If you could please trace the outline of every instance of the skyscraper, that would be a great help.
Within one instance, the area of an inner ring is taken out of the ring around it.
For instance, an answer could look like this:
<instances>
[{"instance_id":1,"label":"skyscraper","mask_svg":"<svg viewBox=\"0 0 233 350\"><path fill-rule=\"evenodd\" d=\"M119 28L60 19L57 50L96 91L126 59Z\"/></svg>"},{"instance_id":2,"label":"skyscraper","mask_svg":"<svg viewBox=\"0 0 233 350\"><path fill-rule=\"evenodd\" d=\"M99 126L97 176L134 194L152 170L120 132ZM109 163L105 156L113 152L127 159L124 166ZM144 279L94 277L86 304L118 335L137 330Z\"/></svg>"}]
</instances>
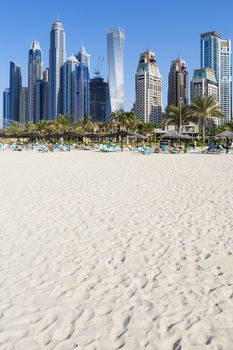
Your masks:
<instances>
[{"instance_id":1,"label":"skyscraper","mask_svg":"<svg viewBox=\"0 0 233 350\"><path fill-rule=\"evenodd\" d=\"M221 119L221 123L223 123L231 120L232 118L232 59L231 40L221 40L220 43L220 59L221 65L220 78L221 76L219 88L220 92L220 105L221 109L223 112L225 117Z\"/></svg>"},{"instance_id":2,"label":"skyscraper","mask_svg":"<svg viewBox=\"0 0 233 350\"><path fill-rule=\"evenodd\" d=\"M218 102L218 84L215 76L215 72L212 70L208 68L204 68L200 69L196 69L194 72L193 77L191 84L191 100L193 101L194 98L198 96L207 96L205 97L213 96Z\"/></svg>"},{"instance_id":3,"label":"skyscraper","mask_svg":"<svg viewBox=\"0 0 233 350\"><path fill-rule=\"evenodd\" d=\"M89 70L86 58L87 58L86 54L86 50L83 48L81 48L80 62L77 67L76 70L74 82L74 91L75 95L74 100L74 121L78 121L79 120L90 115L90 85L89 87L90 77Z\"/></svg>"},{"instance_id":4,"label":"skyscraper","mask_svg":"<svg viewBox=\"0 0 233 350\"><path fill-rule=\"evenodd\" d=\"M42 53L41 51L39 42L35 41L34 41L30 50L29 51L28 72L28 113L27 120L31 122L35 122L36 116L36 86L37 80L41 80L42 78L43 71L42 66Z\"/></svg>"},{"instance_id":5,"label":"skyscraper","mask_svg":"<svg viewBox=\"0 0 233 350\"><path fill-rule=\"evenodd\" d=\"M20 107L20 95L22 84L21 68L13 62L10 62L10 92L9 90L10 97L9 118L9 123L13 121L19 121Z\"/></svg>"},{"instance_id":6,"label":"skyscraper","mask_svg":"<svg viewBox=\"0 0 233 350\"><path fill-rule=\"evenodd\" d=\"M124 55L125 35L123 31L119 29L113 29L113 31L109 32L107 36L107 42L108 62L109 84L109 88L110 104L111 112L115 112L120 110L124 110Z\"/></svg>"},{"instance_id":7,"label":"skyscraper","mask_svg":"<svg viewBox=\"0 0 233 350\"><path fill-rule=\"evenodd\" d=\"M50 41L49 64L49 110L50 110L49 114L50 119L55 120L59 115L59 113L62 113L62 75L61 71L62 67L65 62L66 58L65 41L65 34L63 25L60 20L56 20L52 25L52 29L50 33Z\"/></svg>"},{"instance_id":8,"label":"skyscraper","mask_svg":"<svg viewBox=\"0 0 233 350\"><path fill-rule=\"evenodd\" d=\"M79 62L75 56L70 56L67 60L63 66L63 114L69 116L73 116L74 112L74 85L75 73Z\"/></svg>"},{"instance_id":9,"label":"skyscraper","mask_svg":"<svg viewBox=\"0 0 233 350\"><path fill-rule=\"evenodd\" d=\"M27 117L28 113L28 87L21 87L20 98L20 110L19 119L20 123L25 124L27 121L32 121L27 119L29 118Z\"/></svg>"},{"instance_id":10,"label":"skyscraper","mask_svg":"<svg viewBox=\"0 0 233 350\"><path fill-rule=\"evenodd\" d=\"M36 84L36 113L35 120L36 122L40 120L48 120L49 118L49 84L47 80L43 79L39 80L38 80Z\"/></svg>"},{"instance_id":11,"label":"skyscraper","mask_svg":"<svg viewBox=\"0 0 233 350\"><path fill-rule=\"evenodd\" d=\"M9 121L10 111L10 91L7 87L3 93L3 127L7 127L8 121Z\"/></svg>"},{"instance_id":12,"label":"skyscraper","mask_svg":"<svg viewBox=\"0 0 233 350\"><path fill-rule=\"evenodd\" d=\"M209 32L201 34L201 68L209 68L213 70L215 74L219 89L218 90L218 99L220 108L224 114L224 119L223 117L222 122L228 121L232 119L232 61L231 40L227 40L221 39L221 35L216 32Z\"/></svg>"},{"instance_id":13,"label":"skyscraper","mask_svg":"<svg viewBox=\"0 0 233 350\"><path fill-rule=\"evenodd\" d=\"M79 63L80 62L83 60L84 60L86 65L87 65L89 70L89 74L91 73L90 70L91 69L90 65L90 61L91 55L87 53L86 48L82 46L79 51L77 55L75 56Z\"/></svg>"},{"instance_id":14,"label":"skyscraper","mask_svg":"<svg viewBox=\"0 0 233 350\"><path fill-rule=\"evenodd\" d=\"M140 120L144 122L160 123L162 119L162 78L156 60L155 55L156 54L150 51L146 51L141 54L137 70L136 77L136 117Z\"/></svg>"},{"instance_id":15,"label":"skyscraper","mask_svg":"<svg viewBox=\"0 0 233 350\"><path fill-rule=\"evenodd\" d=\"M186 65L186 63L183 59L177 58L176 60L172 61L168 79L168 106L170 105L174 105L178 106L181 102L187 105L189 101L189 84L188 73Z\"/></svg>"},{"instance_id":16,"label":"skyscraper","mask_svg":"<svg viewBox=\"0 0 233 350\"><path fill-rule=\"evenodd\" d=\"M94 122L99 121L105 121L106 119L107 96L107 93L108 85L100 75L97 71L94 77L94 78L90 80L90 114Z\"/></svg>"}]
</instances>

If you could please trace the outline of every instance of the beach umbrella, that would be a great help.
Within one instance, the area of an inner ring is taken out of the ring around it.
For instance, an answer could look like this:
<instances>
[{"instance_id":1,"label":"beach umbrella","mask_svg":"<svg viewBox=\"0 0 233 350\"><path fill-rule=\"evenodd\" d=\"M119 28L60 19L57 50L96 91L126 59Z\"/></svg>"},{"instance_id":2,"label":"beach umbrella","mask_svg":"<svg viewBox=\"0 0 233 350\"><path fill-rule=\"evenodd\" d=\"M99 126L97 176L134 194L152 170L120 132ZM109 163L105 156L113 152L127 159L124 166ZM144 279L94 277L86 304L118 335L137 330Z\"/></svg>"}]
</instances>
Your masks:
<instances>
[{"instance_id":1,"label":"beach umbrella","mask_svg":"<svg viewBox=\"0 0 233 350\"><path fill-rule=\"evenodd\" d=\"M191 135L185 134L182 136L182 139L187 140L193 140L194 139Z\"/></svg>"},{"instance_id":2,"label":"beach umbrella","mask_svg":"<svg viewBox=\"0 0 233 350\"><path fill-rule=\"evenodd\" d=\"M83 135L72 131L67 131L69 132L64 132L64 133L60 135L60 137L71 138L76 138L83 137Z\"/></svg>"},{"instance_id":3,"label":"beach umbrella","mask_svg":"<svg viewBox=\"0 0 233 350\"><path fill-rule=\"evenodd\" d=\"M182 139L183 137L184 136L180 133L174 131L170 131L172 132L169 132L165 134L162 136L163 138L174 139Z\"/></svg>"},{"instance_id":4,"label":"beach umbrella","mask_svg":"<svg viewBox=\"0 0 233 350\"><path fill-rule=\"evenodd\" d=\"M225 131L215 136L218 138L224 138L233 139L233 132L227 131Z\"/></svg>"},{"instance_id":5,"label":"beach umbrella","mask_svg":"<svg viewBox=\"0 0 233 350\"><path fill-rule=\"evenodd\" d=\"M121 130L115 133L109 134L108 137L119 137L123 138L135 135L129 132L124 130Z\"/></svg>"},{"instance_id":6,"label":"beach umbrella","mask_svg":"<svg viewBox=\"0 0 233 350\"><path fill-rule=\"evenodd\" d=\"M139 134L135 134L128 137L131 139L147 139L147 137L143 135Z\"/></svg>"}]
</instances>

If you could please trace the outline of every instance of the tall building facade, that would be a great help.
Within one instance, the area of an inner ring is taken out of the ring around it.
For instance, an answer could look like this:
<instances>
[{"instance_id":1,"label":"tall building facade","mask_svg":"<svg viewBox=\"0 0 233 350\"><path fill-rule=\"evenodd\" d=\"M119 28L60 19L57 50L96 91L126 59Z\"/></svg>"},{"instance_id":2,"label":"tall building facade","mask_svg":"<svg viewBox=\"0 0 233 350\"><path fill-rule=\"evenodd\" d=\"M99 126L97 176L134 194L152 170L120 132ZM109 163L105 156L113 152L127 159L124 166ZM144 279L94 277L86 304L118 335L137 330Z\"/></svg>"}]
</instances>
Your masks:
<instances>
[{"instance_id":1,"label":"tall building facade","mask_svg":"<svg viewBox=\"0 0 233 350\"><path fill-rule=\"evenodd\" d=\"M123 31L119 29L115 29L107 34L107 40L108 65L109 81L109 87L110 107L112 113L117 111L124 110L124 53L125 39L125 35Z\"/></svg>"},{"instance_id":2,"label":"tall building facade","mask_svg":"<svg viewBox=\"0 0 233 350\"><path fill-rule=\"evenodd\" d=\"M48 80L42 79L40 80L38 80L36 84L36 111L35 120L36 122L40 120L48 120L49 118L49 85Z\"/></svg>"},{"instance_id":3,"label":"tall building facade","mask_svg":"<svg viewBox=\"0 0 233 350\"><path fill-rule=\"evenodd\" d=\"M50 33L50 40L49 63L49 117L53 120L57 118L62 111L62 67L65 62L66 58L65 39L65 34L63 25L60 20L56 20L52 25L52 29Z\"/></svg>"},{"instance_id":4,"label":"tall building facade","mask_svg":"<svg viewBox=\"0 0 233 350\"><path fill-rule=\"evenodd\" d=\"M193 78L191 84L191 96L192 102L195 97L200 96L207 96L205 97L213 96L218 102L218 83L215 76L215 72L212 70L208 68L204 68L200 69L196 69L194 72Z\"/></svg>"},{"instance_id":5,"label":"tall building facade","mask_svg":"<svg viewBox=\"0 0 233 350\"><path fill-rule=\"evenodd\" d=\"M101 121L105 121L107 118L107 95L108 85L100 75L101 74L96 74L94 78L90 80L90 114L94 122Z\"/></svg>"},{"instance_id":6,"label":"tall building facade","mask_svg":"<svg viewBox=\"0 0 233 350\"><path fill-rule=\"evenodd\" d=\"M221 64L220 69L220 77L221 77L219 85L220 97L220 107L224 114L224 118L220 120L222 124L223 123L231 120L232 118L232 57L231 40L221 40L220 43L220 60Z\"/></svg>"},{"instance_id":7,"label":"tall building facade","mask_svg":"<svg viewBox=\"0 0 233 350\"><path fill-rule=\"evenodd\" d=\"M144 122L149 122L159 124L162 119L162 78L156 60L154 52L150 51L146 51L141 54L137 70L136 77L136 98L135 111L137 119L138 119Z\"/></svg>"},{"instance_id":8,"label":"tall building facade","mask_svg":"<svg viewBox=\"0 0 233 350\"><path fill-rule=\"evenodd\" d=\"M39 42L35 41L34 41L30 50L29 51L28 72L28 113L27 120L31 122L35 122L36 118L36 85L37 81L42 79L43 72L42 65L42 53L41 51Z\"/></svg>"},{"instance_id":9,"label":"tall building facade","mask_svg":"<svg viewBox=\"0 0 233 350\"><path fill-rule=\"evenodd\" d=\"M232 59L231 40L226 40L222 39L220 34L216 32L209 32L201 34L201 68L209 68L213 70L215 74L219 89L218 92L218 99L220 108L224 114L224 118L222 120L223 123L232 119Z\"/></svg>"},{"instance_id":10,"label":"tall building facade","mask_svg":"<svg viewBox=\"0 0 233 350\"><path fill-rule=\"evenodd\" d=\"M75 122L81 119L90 115L90 77L89 68L87 62L87 54L85 49L83 48L82 47L79 53L81 53L80 57L80 61L76 69L74 83L74 109L73 118Z\"/></svg>"},{"instance_id":11,"label":"tall building facade","mask_svg":"<svg viewBox=\"0 0 233 350\"><path fill-rule=\"evenodd\" d=\"M77 55L75 56L78 61L79 62L83 61L88 67L89 70L89 74L91 74L91 70L90 63L91 55L87 53L86 48L82 46L79 51Z\"/></svg>"},{"instance_id":12,"label":"tall building facade","mask_svg":"<svg viewBox=\"0 0 233 350\"><path fill-rule=\"evenodd\" d=\"M7 124L9 120L10 112L10 89L8 88L7 87L3 93L3 127L7 127Z\"/></svg>"},{"instance_id":13,"label":"tall building facade","mask_svg":"<svg viewBox=\"0 0 233 350\"><path fill-rule=\"evenodd\" d=\"M168 106L170 105L174 105L178 106L181 102L186 105L188 105L189 101L189 81L187 68L186 63L183 59L177 58L176 60L172 61L168 79Z\"/></svg>"},{"instance_id":14,"label":"tall building facade","mask_svg":"<svg viewBox=\"0 0 233 350\"><path fill-rule=\"evenodd\" d=\"M28 117L28 94L29 90L28 87L23 87L21 88L20 97L20 114L19 119L20 123L24 124L28 121L34 122L32 120L28 120L27 115Z\"/></svg>"},{"instance_id":15,"label":"tall building facade","mask_svg":"<svg viewBox=\"0 0 233 350\"><path fill-rule=\"evenodd\" d=\"M9 92L10 96L10 102L9 100L10 105L9 110L9 123L13 121L18 121L19 123L20 107L20 94L22 85L22 81L21 68L13 62L10 62L10 88Z\"/></svg>"},{"instance_id":16,"label":"tall building facade","mask_svg":"<svg viewBox=\"0 0 233 350\"><path fill-rule=\"evenodd\" d=\"M72 56L68 58L63 67L63 114L67 116L73 116L74 112L74 108L75 98L74 100L75 94L74 95L75 85L75 74L79 63L76 57Z\"/></svg>"}]
</instances>

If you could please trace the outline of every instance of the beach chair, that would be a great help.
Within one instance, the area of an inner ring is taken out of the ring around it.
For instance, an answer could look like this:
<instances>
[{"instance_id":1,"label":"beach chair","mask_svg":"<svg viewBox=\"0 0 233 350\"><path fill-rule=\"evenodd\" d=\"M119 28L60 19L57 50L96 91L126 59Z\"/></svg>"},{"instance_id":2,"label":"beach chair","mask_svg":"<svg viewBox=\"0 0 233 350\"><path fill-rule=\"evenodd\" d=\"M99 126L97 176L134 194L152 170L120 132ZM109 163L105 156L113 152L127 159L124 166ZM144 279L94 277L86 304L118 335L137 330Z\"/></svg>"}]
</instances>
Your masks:
<instances>
[{"instance_id":1,"label":"beach chair","mask_svg":"<svg viewBox=\"0 0 233 350\"><path fill-rule=\"evenodd\" d=\"M44 145L40 145L38 148L38 152L43 153L47 153L49 151L48 147Z\"/></svg>"},{"instance_id":2,"label":"beach chair","mask_svg":"<svg viewBox=\"0 0 233 350\"><path fill-rule=\"evenodd\" d=\"M169 153L169 149L168 145L160 145L160 149L162 153Z\"/></svg>"}]
</instances>

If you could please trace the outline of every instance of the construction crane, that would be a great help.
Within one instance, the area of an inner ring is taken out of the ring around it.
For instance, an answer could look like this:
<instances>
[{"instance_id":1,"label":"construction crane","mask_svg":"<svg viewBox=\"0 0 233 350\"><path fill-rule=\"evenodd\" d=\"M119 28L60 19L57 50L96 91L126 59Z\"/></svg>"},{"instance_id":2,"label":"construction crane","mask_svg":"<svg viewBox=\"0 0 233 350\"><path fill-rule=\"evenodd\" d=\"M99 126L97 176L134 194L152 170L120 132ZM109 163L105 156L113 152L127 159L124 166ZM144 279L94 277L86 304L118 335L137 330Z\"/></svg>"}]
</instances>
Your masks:
<instances>
[{"instance_id":1,"label":"construction crane","mask_svg":"<svg viewBox=\"0 0 233 350\"><path fill-rule=\"evenodd\" d=\"M97 78L101 78L101 71L104 60L104 57L101 57L101 55L99 55L98 60L97 67L94 73L94 77Z\"/></svg>"}]
</instances>

